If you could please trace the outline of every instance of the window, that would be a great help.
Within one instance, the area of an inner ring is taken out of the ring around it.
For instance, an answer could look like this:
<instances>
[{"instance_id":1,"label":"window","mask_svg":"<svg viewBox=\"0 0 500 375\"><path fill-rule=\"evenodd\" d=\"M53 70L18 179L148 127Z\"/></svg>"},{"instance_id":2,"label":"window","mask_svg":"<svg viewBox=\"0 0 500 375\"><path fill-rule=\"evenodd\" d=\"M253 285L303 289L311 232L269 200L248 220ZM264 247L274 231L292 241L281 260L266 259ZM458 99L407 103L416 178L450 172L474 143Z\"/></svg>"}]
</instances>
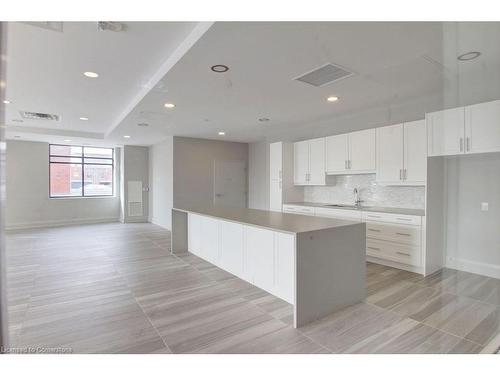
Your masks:
<instances>
[{"instance_id":1,"label":"window","mask_svg":"<svg viewBox=\"0 0 500 375\"><path fill-rule=\"evenodd\" d=\"M51 198L70 197L107 196L112 196L114 192L113 182L114 170L114 150L110 148L75 146L50 144L49 147L49 194Z\"/></svg>"}]
</instances>

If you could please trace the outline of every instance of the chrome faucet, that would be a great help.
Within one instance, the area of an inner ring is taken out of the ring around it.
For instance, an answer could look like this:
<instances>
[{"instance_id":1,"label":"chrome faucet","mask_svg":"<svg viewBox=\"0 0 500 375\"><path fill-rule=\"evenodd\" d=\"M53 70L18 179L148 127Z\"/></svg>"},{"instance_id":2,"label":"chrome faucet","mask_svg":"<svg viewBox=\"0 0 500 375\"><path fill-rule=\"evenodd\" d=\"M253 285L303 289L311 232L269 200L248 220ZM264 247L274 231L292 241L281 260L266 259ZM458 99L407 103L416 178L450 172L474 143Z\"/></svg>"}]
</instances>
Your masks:
<instances>
[{"instance_id":1,"label":"chrome faucet","mask_svg":"<svg viewBox=\"0 0 500 375\"><path fill-rule=\"evenodd\" d=\"M353 190L354 196L354 202L355 206L359 207L363 201L360 198L360 196L358 188L354 188L354 192Z\"/></svg>"}]
</instances>

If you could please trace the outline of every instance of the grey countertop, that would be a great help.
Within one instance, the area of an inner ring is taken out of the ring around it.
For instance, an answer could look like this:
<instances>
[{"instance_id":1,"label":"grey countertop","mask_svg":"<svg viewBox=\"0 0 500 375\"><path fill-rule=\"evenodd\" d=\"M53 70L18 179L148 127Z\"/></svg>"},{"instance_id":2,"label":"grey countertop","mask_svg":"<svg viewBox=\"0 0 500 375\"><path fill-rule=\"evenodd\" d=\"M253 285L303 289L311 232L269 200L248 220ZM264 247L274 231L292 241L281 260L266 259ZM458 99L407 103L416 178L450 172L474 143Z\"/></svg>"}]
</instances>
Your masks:
<instances>
[{"instance_id":1,"label":"grey countertop","mask_svg":"<svg viewBox=\"0 0 500 375\"><path fill-rule=\"evenodd\" d=\"M336 209L354 210L385 213L389 213L419 216L425 216L425 210L421 209L395 208L393 207L360 206L362 207L346 206L339 207L337 206L332 206L328 203L296 202L285 203L285 204L301 206L316 207Z\"/></svg>"},{"instance_id":2,"label":"grey countertop","mask_svg":"<svg viewBox=\"0 0 500 375\"><path fill-rule=\"evenodd\" d=\"M333 228L352 225L361 225L359 222L346 220L308 216L292 214L262 210L221 206L197 206L189 207L183 206L181 207L174 207L173 210L198 214L234 222L246 224L250 225L293 234Z\"/></svg>"}]
</instances>

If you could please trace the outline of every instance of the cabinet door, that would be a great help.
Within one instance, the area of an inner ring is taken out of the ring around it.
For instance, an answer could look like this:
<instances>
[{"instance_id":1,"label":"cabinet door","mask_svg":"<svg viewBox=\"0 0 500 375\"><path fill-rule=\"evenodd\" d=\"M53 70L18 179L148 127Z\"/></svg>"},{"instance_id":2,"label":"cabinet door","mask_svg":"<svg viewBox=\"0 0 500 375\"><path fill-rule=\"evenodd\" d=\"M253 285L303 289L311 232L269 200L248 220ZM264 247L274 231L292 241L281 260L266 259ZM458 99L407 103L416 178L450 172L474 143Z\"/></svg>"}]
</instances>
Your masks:
<instances>
[{"instance_id":1,"label":"cabinet door","mask_svg":"<svg viewBox=\"0 0 500 375\"><path fill-rule=\"evenodd\" d=\"M309 178L308 185L325 185L326 180L325 171L325 138L315 139L309 140Z\"/></svg>"},{"instance_id":2,"label":"cabinet door","mask_svg":"<svg viewBox=\"0 0 500 375\"><path fill-rule=\"evenodd\" d=\"M199 256L201 249L201 216L189 213L188 216L188 248L189 252Z\"/></svg>"},{"instance_id":3,"label":"cabinet door","mask_svg":"<svg viewBox=\"0 0 500 375\"><path fill-rule=\"evenodd\" d=\"M270 159L270 181L276 180L280 180L282 177L282 142L278 142L270 144L270 151L269 155Z\"/></svg>"},{"instance_id":4,"label":"cabinet door","mask_svg":"<svg viewBox=\"0 0 500 375\"><path fill-rule=\"evenodd\" d=\"M220 230L221 236L220 240L221 244L220 249L221 249L220 264L222 268L239 277L243 277L243 225L241 224L224 221L221 221L220 226L221 226Z\"/></svg>"},{"instance_id":5,"label":"cabinet door","mask_svg":"<svg viewBox=\"0 0 500 375\"><path fill-rule=\"evenodd\" d=\"M348 167L351 172L361 172L368 173L370 172L374 173L376 168L376 133L375 129L370 129L368 130L354 132L349 134L349 163Z\"/></svg>"},{"instance_id":6,"label":"cabinet door","mask_svg":"<svg viewBox=\"0 0 500 375\"><path fill-rule=\"evenodd\" d=\"M309 165L309 141L302 141L294 143L294 183L298 185L304 185L308 183Z\"/></svg>"},{"instance_id":7,"label":"cabinet door","mask_svg":"<svg viewBox=\"0 0 500 375\"><path fill-rule=\"evenodd\" d=\"M246 274L250 277L250 282L267 291L271 292L274 286L274 234L272 231L249 226L245 226L245 240L246 244L245 249Z\"/></svg>"},{"instance_id":8,"label":"cabinet door","mask_svg":"<svg viewBox=\"0 0 500 375\"><path fill-rule=\"evenodd\" d=\"M218 265L219 257L219 221L213 218L204 216L200 216L201 220L201 253L198 255L202 258L214 264Z\"/></svg>"},{"instance_id":9,"label":"cabinet door","mask_svg":"<svg viewBox=\"0 0 500 375\"><path fill-rule=\"evenodd\" d=\"M282 210L282 182L277 180L271 180L270 183L270 210L272 211L276 211L281 212Z\"/></svg>"},{"instance_id":10,"label":"cabinet door","mask_svg":"<svg viewBox=\"0 0 500 375\"><path fill-rule=\"evenodd\" d=\"M474 153L495 152L500 151L500 100L473 105L465 108L465 153Z\"/></svg>"},{"instance_id":11,"label":"cabinet door","mask_svg":"<svg viewBox=\"0 0 500 375\"><path fill-rule=\"evenodd\" d=\"M404 123L404 180L405 184L420 185L425 185L427 170L427 141L425 120Z\"/></svg>"},{"instance_id":12,"label":"cabinet door","mask_svg":"<svg viewBox=\"0 0 500 375\"><path fill-rule=\"evenodd\" d=\"M376 129L377 147L377 159L376 163L377 167L377 174L376 178L378 182L389 184L402 184L403 156L403 125L401 124L378 128Z\"/></svg>"},{"instance_id":13,"label":"cabinet door","mask_svg":"<svg viewBox=\"0 0 500 375\"><path fill-rule=\"evenodd\" d=\"M464 153L464 107L460 107L442 111L430 113L426 115L428 138L428 148L429 156L452 155L460 154Z\"/></svg>"},{"instance_id":14,"label":"cabinet door","mask_svg":"<svg viewBox=\"0 0 500 375\"><path fill-rule=\"evenodd\" d=\"M330 174L336 174L345 173L347 168L348 156L348 134L341 134L343 135L330 136L325 139L326 145L326 172Z\"/></svg>"},{"instance_id":15,"label":"cabinet door","mask_svg":"<svg viewBox=\"0 0 500 375\"><path fill-rule=\"evenodd\" d=\"M293 235L281 233L276 233L275 236L276 240L275 253L275 286L274 291L277 296L292 304L296 303L295 302L294 278L295 272L295 239Z\"/></svg>"}]
</instances>

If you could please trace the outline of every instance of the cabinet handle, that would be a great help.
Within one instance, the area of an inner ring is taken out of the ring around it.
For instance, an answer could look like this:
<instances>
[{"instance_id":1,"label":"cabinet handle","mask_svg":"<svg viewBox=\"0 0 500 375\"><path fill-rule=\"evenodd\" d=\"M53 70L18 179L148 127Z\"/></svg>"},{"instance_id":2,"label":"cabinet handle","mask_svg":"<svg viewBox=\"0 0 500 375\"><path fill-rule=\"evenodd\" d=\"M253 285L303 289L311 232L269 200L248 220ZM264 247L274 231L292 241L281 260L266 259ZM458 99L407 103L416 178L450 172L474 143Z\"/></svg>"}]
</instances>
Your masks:
<instances>
[{"instance_id":1,"label":"cabinet handle","mask_svg":"<svg viewBox=\"0 0 500 375\"><path fill-rule=\"evenodd\" d=\"M348 167L348 162L349 161L345 160L345 168L347 171Z\"/></svg>"},{"instance_id":2,"label":"cabinet handle","mask_svg":"<svg viewBox=\"0 0 500 375\"><path fill-rule=\"evenodd\" d=\"M407 256L411 256L411 254L406 253L397 251L396 254Z\"/></svg>"},{"instance_id":3,"label":"cabinet handle","mask_svg":"<svg viewBox=\"0 0 500 375\"><path fill-rule=\"evenodd\" d=\"M374 218L380 218L380 216L374 215L367 215L367 217Z\"/></svg>"},{"instance_id":4,"label":"cabinet handle","mask_svg":"<svg viewBox=\"0 0 500 375\"><path fill-rule=\"evenodd\" d=\"M463 150L463 139L461 136L460 141L460 152L464 151Z\"/></svg>"},{"instance_id":5,"label":"cabinet handle","mask_svg":"<svg viewBox=\"0 0 500 375\"><path fill-rule=\"evenodd\" d=\"M376 229L374 229L368 228L369 231L376 232L380 232L380 230Z\"/></svg>"},{"instance_id":6,"label":"cabinet handle","mask_svg":"<svg viewBox=\"0 0 500 375\"><path fill-rule=\"evenodd\" d=\"M366 248L378 251L380 251L380 248L378 248L369 246Z\"/></svg>"},{"instance_id":7,"label":"cabinet handle","mask_svg":"<svg viewBox=\"0 0 500 375\"><path fill-rule=\"evenodd\" d=\"M404 236L411 236L411 234L403 233L398 233L400 232L396 233L397 235Z\"/></svg>"},{"instance_id":8,"label":"cabinet handle","mask_svg":"<svg viewBox=\"0 0 500 375\"><path fill-rule=\"evenodd\" d=\"M404 218L396 218L397 220L404 221L412 221L412 219Z\"/></svg>"},{"instance_id":9,"label":"cabinet handle","mask_svg":"<svg viewBox=\"0 0 500 375\"><path fill-rule=\"evenodd\" d=\"M402 180L402 169L400 169L399 172L399 179Z\"/></svg>"},{"instance_id":10,"label":"cabinet handle","mask_svg":"<svg viewBox=\"0 0 500 375\"><path fill-rule=\"evenodd\" d=\"M466 151L470 151L470 137L467 137L466 140Z\"/></svg>"},{"instance_id":11,"label":"cabinet handle","mask_svg":"<svg viewBox=\"0 0 500 375\"><path fill-rule=\"evenodd\" d=\"M407 169L403 169L403 179L406 180L407 178Z\"/></svg>"},{"instance_id":12,"label":"cabinet handle","mask_svg":"<svg viewBox=\"0 0 500 375\"><path fill-rule=\"evenodd\" d=\"M348 169L351 169L351 160L349 160L347 161Z\"/></svg>"}]
</instances>

